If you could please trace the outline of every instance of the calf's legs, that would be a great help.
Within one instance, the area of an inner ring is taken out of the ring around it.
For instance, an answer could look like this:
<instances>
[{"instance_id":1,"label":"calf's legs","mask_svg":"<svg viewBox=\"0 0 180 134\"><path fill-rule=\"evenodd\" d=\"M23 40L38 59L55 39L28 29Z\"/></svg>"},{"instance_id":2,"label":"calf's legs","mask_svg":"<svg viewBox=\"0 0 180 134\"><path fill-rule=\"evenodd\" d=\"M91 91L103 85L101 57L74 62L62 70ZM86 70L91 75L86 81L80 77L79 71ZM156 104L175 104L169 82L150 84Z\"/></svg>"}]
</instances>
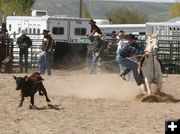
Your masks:
<instances>
[{"instance_id":1,"label":"calf's legs","mask_svg":"<svg viewBox=\"0 0 180 134\"><path fill-rule=\"evenodd\" d=\"M50 102L50 98L49 100L46 90L46 89L43 84L44 83L39 83L38 82L37 87L40 92L43 91L41 92L45 95L47 103L48 102Z\"/></svg>"},{"instance_id":2,"label":"calf's legs","mask_svg":"<svg viewBox=\"0 0 180 134\"><path fill-rule=\"evenodd\" d=\"M20 107L23 105L24 97L25 96L21 96L21 100L19 106Z\"/></svg>"}]
</instances>

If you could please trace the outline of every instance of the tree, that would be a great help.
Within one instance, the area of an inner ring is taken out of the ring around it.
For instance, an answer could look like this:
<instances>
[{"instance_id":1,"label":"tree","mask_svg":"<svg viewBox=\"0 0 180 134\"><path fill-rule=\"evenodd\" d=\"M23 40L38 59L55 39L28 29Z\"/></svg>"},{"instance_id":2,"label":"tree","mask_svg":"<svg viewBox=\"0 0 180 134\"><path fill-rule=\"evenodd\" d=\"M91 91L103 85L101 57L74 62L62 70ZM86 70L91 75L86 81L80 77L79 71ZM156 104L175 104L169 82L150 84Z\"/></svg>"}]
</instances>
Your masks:
<instances>
[{"instance_id":1,"label":"tree","mask_svg":"<svg viewBox=\"0 0 180 134\"><path fill-rule=\"evenodd\" d=\"M170 19L180 16L180 3L176 2L174 3L170 6L170 15L169 13L170 17L169 15Z\"/></svg>"},{"instance_id":2,"label":"tree","mask_svg":"<svg viewBox=\"0 0 180 134\"><path fill-rule=\"evenodd\" d=\"M106 13L106 17L110 20L111 20L113 24L137 24L144 23L148 21L148 17L141 13L136 12L134 11L130 11L130 10L126 8L122 8L120 9L116 9L108 13Z\"/></svg>"},{"instance_id":3,"label":"tree","mask_svg":"<svg viewBox=\"0 0 180 134\"><path fill-rule=\"evenodd\" d=\"M91 18L91 17L89 13L85 8L83 11L83 17L86 18Z\"/></svg>"},{"instance_id":4,"label":"tree","mask_svg":"<svg viewBox=\"0 0 180 134\"><path fill-rule=\"evenodd\" d=\"M30 15L31 9L31 7L35 1L36 0L0 0L0 10L2 10L6 16L11 15L13 15L15 13L17 15Z\"/></svg>"}]
</instances>

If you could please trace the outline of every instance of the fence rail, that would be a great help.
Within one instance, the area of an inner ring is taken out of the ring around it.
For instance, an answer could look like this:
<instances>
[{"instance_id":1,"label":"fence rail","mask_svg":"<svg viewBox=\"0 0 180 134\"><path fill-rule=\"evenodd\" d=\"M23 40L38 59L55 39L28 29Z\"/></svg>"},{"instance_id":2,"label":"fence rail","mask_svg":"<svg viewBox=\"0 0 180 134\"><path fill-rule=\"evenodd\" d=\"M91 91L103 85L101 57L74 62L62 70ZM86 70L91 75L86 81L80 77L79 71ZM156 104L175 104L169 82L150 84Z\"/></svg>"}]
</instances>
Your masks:
<instances>
[{"instance_id":1,"label":"fence rail","mask_svg":"<svg viewBox=\"0 0 180 134\"><path fill-rule=\"evenodd\" d=\"M29 52L28 57L29 67L31 68L35 68L37 65L37 59L38 55L41 50L40 48L42 41L41 39L33 39L32 42L32 47L28 49ZM14 43L13 54L14 59L13 60L13 67L18 67L19 65L19 49L17 45L16 44L16 39L14 39Z\"/></svg>"},{"instance_id":2,"label":"fence rail","mask_svg":"<svg viewBox=\"0 0 180 134\"><path fill-rule=\"evenodd\" d=\"M180 74L180 41L178 40L159 40L158 43L158 47L157 56L162 62L164 66L168 69L168 73L179 74Z\"/></svg>"},{"instance_id":3,"label":"fence rail","mask_svg":"<svg viewBox=\"0 0 180 134\"><path fill-rule=\"evenodd\" d=\"M168 73L179 74L180 74L180 40L176 40L172 37L168 36L164 37L162 36L159 37L158 45L157 58L161 60L163 65L164 65L168 72ZM29 67L34 68L37 66L37 58L40 51L41 51L40 48L42 41L41 39L33 39L33 44L31 48L29 48L29 56L28 54ZM109 54L102 60L109 61L113 61L112 64L112 66L117 66L115 60L116 52L116 47L114 47L105 51L109 51ZM14 45L14 49L13 54L14 58L13 63L13 67L18 67L19 65L19 48L16 46L18 45ZM145 40L142 40L138 42L142 45L144 45ZM17 44L16 43L16 39L14 39L14 44ZM106 40L110 43L112 41L110 40ZM111 63L108 62L109 65L107 66L111 66Z\"/></svg>"}]
</instances>

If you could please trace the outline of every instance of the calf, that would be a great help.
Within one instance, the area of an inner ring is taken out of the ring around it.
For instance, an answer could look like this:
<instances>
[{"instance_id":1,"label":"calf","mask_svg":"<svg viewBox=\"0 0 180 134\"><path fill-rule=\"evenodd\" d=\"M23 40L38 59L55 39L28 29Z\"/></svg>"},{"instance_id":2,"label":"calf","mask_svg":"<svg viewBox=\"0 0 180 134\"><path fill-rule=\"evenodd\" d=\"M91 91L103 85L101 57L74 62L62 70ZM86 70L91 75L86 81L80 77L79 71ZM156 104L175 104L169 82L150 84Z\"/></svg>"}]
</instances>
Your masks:
<instances>
[{"instance_id":1,"label":"calf","mask_svg":"<svg viewBox=\"0 0 180 134\"><path fill-rule=\"evenodd\" d=\"M29 97L31 98L30 101L33 107L34 103L34 95L38 90L40 95L45 95L47 103L48 102L50 102L50 99L48 98L46 90L42 82L43 79L42 79L41 75L37 72L36 72L31 75L32 76L26 77L28 76L23 77L19 77L13 76L16 82L16 90L21 90L21 100L19 106L20 108L22 105L25 97Z\"/></svg>"}]
</instances>

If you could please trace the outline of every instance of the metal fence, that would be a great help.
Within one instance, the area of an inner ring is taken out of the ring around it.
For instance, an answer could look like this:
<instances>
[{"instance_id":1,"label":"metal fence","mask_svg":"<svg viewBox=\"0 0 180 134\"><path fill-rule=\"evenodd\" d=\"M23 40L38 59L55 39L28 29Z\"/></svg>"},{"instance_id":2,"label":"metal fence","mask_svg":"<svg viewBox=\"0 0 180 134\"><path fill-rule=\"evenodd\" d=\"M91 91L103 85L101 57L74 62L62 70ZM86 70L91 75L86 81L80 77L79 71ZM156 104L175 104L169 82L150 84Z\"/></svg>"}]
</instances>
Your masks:
<instances>
[{"instance_id":1,"label":"metal fence","mask_svg":"<svg viewBox=\"0 0 180 134\"><path fill-rule=\"evenodd\" d=\"M162 62L166 69L167 69L168 73L176 74L180 74L180 40L174 40L170 39L168 40L164 40L160 39L158 42L158 47L157 56Z\"/></svg>"},{"instance_id":2,"label":"metal fence","mask_svg":"<svg viewBox=\"0 0 180 134\"><path fill-rule=\"evenodd\" d=\"M37 67L37 59L38 55L41 50L40 48L42 41L41 39L32 39L32 46L33 47L29 48L28 52L29 50L28 58L29 66L30 68L34 68ZM13 67L18 67L19 65L19 49L17 45L16 44L16 39L14 39L14 43L13 54L14 59L13 60Z\"/></svg>"},{"instance_id":3,"label":"metal fence","mask_svg":"<svg viewBox=\"0 0 180 134\"><path fill-rule=\"evenodd\" d=\"M172 74L180 74L180 40L177 40L170 36L166 37L159 36L157 56L161 61L164 66L167 70L167 73ZM33 39L33 44L31 48L29 48L29 57L28 59L29 63L29 67L34 68L37 66L37 59L38 55L41 50L40 48L42 41L43 40L37 39ZM110 48L107 50L105 51L108 51L108 55L107 55L102 59L107 65L105 66L109 66L109 68L113 67L117 68L117 64L115 60L116 52L116 45L112 45L115 47ZM19 48L16 46L18 45L14 45L14 49L13 54L14 58L13 63L13 67L18 67L19 65ZM137 42L141 44L142 45L144 45L145 40L141 40ZM16 39L14 39L14 44L17 44L16 43ZM112 41L110 40L106 40L110 43ZM115 70L117 70L116 68Z\"/></svg>"}]
</instances>

